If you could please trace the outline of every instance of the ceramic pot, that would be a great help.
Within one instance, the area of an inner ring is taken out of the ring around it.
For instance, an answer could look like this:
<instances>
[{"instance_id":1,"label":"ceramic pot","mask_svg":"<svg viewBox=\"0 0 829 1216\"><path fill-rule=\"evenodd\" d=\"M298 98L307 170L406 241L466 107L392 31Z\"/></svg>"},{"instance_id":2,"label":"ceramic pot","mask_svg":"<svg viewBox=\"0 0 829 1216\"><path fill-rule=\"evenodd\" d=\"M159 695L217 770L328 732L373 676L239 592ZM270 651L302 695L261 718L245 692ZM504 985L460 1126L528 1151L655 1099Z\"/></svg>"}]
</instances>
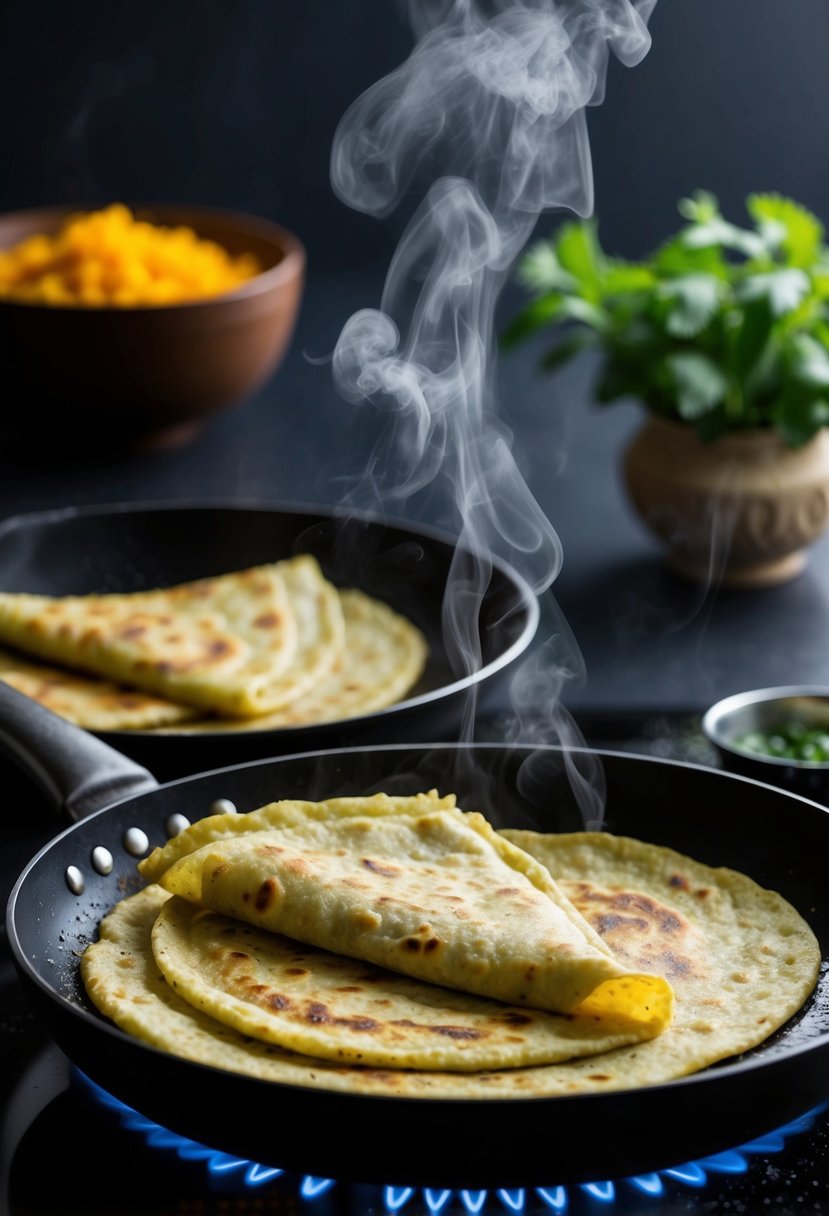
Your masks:
<instances>
[{"instance_id":1,"label":"ceramic pot","mask_svg":"<svg viewBox=\"0 0 829 1216\"><path fill-rule=\"evenodd\" d=\"M624 456L623 473L627 491L642 520L667 546L667 562L681 574L695 579L717 581L728 585L754 587L781 583L799 574L806 562L806 547L822 533L829 522L829 431L822 429L812 441L798 449L790 449L773 429L760 429L727 435L707 444L699 439L690 425L650 416L629 445Z\"/></svg>"}]
</instances>

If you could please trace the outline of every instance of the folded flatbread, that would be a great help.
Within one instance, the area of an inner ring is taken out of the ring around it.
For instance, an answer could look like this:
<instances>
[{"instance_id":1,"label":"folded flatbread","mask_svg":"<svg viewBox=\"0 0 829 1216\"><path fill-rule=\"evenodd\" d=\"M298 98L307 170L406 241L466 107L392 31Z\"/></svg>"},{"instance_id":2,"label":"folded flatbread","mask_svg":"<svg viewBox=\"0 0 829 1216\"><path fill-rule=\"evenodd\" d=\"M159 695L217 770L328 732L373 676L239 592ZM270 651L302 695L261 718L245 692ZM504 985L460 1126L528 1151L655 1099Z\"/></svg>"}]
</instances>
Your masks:
<instances>
[{"instance_id":1,"label":"folded flatbread","mask_svg":"<svg viewBox=\"0 0 829 1216\"><path fill-rule=\"evenodd\" d=\"M249 720L207 718L188 724L185 733L202 733L278 729L342 719L370 713L398 702L409 692L422 673L427 655L427 643L420 630L385 604L354 589L342 589L340 597L344 626L344 643L328 671L320 673L309 688L282 708Z\"/></svg>"},{"instance_id":2,"label":"folded flatbread","mask_svg":"<svg viewBox=\"0 0 829 1216\"><path fill-rule=\"evenodd\" d=\"M85 676L42 663L32 662L20 655L0 650L0 679L69 721L93 731L143 729L184 723L199 718L199 712L191 707L180 705L160 697L108 681Z\"/></svg>"},{"instance_id":3,"label":"folded flatbread","mask_svg":"<svg viewBox=\"0 0 829 1216\"><path fill-rule=\"evenodd\" d=\"M661 1035L635 1045L553 1065L491 1070L473 1073L347 1066L310 1057L243 1035L187 1002L167 984L151 952L151 933L168 894L155 884L118 904L102 923L99 942L89 947L81 960L82 977L94 1005L124 1030L162 1050L199 1062L269 1081L339 1092L423 1099L508 1100L611 1091L667 1082L759 1045L802 1006L815 983L821 956L813 931L787 901L732 870L710 868L668 849L603 833L556 835L521 834L519 840L543 859L566 892L629 966L668 967L675 994L674 1021ZM805 1033L814 1014L809 1004L801 1012Z\"/></svg>"},{"instance_id":4,"label":"folded flatbread","mask_svg":"<svg viewBox=\"0 0 829 1216\"><path fill-rule=\"evenodd\" d=\"M538 862L497 834L482 816L449 808L420 814L382 813L375 802L364 814L365 799L339 799L335 812L323 802L316 818L305 814L297 824L224 836L181 857L159 875L163 887L195 904L307 944L437 984L522 1006L612 1018L644 1035L660 1033L671 1020L672 991L664 978L635 972L620 965ZM291 813L283 803L276 818Z\"/></svg>"},{"instance_id":5,"label":"folded flatbread","mask_svg":"<svg viewBox=\"0 0 829 1216\"><path fill-rule=\"evenodd\" d=\"M242 718L275 710L304 693L332 664L343 643L344 627L338 592L323 577L314 558L302 557L150 592L54 598L20 593L0 593L0 638L24 652L130 685L188 706Z\"/></svg>"},{"instance_id":6,"label":"folded flatbread","mask_svg":"<svg viewBox=\"0 0 829 1216\"><path fill-rule=\"evenodd\" d=\"M161 908L151 933L154 960L170 985L187 1003L246 1035L318 1058L382 1067L470 1072L546 1063L599 1053L642 1040L651 1030L616 1023L612 1015L581 1016L521 1008L426 983L356 960L303 945L290 939L205 910L173 896Z\"/></svg>"},{"instance_id":7,"label":"folded flatbread","mask_svg":"<svg viewBox=\"0 0 829 1216\"><path fill-rule=\"evenodd\" d=\"M357 798L351 797L333 798L319 802L291 799L272 802L245 814L221 813L203 817L152 851L138 863L138 871L147 882L158 882L174 863L209 844L248 836L252 833L300 826L307 823L328 819L343 819L354 815L383 817L390 816L418 815L456 808L456 795L440 795L437 790L432 789L409 796L395 796L382 793Z\"/></svg>"}]
</instances>

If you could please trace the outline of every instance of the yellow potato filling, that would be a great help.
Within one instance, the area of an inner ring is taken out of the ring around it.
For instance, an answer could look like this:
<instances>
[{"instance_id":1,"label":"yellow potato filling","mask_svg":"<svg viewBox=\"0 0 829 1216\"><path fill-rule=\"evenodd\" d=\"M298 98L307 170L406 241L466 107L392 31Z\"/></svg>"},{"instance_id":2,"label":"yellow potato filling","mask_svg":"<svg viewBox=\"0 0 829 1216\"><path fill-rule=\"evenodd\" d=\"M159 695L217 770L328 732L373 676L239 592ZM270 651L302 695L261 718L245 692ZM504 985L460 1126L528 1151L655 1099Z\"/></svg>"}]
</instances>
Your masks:
<instances>
[{"instance_id":1,"label":"yellow potato filling","mask_svg":"<svg viewBox=\"0 0 829 1216\"><path fill-rule=\"evenodd\" d=\"M233 256L217 242L201 238L188 226L167 227L136 218L128 207L116 203L97 211L70 215L56 234L34 234L11 248L0 251L0 298L57 306L120 307L124 308L175 304L227 293L259 273L262 268L252 253Z\"/></svg>"}]
</instances>

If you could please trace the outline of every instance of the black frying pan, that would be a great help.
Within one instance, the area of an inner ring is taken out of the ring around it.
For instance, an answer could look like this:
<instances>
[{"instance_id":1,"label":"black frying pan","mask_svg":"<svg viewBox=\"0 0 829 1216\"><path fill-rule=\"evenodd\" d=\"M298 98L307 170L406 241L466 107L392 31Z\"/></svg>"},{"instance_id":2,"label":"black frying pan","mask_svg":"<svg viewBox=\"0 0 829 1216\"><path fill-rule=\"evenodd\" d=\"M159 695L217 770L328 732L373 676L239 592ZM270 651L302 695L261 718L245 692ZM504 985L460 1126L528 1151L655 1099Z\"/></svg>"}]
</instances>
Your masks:
<instances>
[{"instance_id":1,"label":"black frying pan","mask_svg":"<svg viewBox=\"0 0 829 1216\"><path fill-rule=\"evenodd\" d=\"M477 1187L543 1185L643 1173L727 1148L780 1125L829 1096L829 983L824 972L808 1005L766 1044L738 1059L676 1082L623 1092L526 1100L446 1101L369 1097L276 1085L193 1064L132 1040L91 1011L78 982L78 954L95 934L98 921L135 882L135 861L123 844L129 828L145 831L151 845L164 841L170 814L202 817L217 798L231 798L242 812L279 797L312 798L378 791L409 793L434 786L458 793L462 805L483 810L495 824L574 830L581 825L559 748L427 745L332 751L274 759L204 774L156 788L147 773L12 691L0 688L0 743L13 747L55 799L67 795L75 814L133 786L135 793L72 826L41 851L22 873L9 902L8 935L21 978L53 1037L86 1074L129 1105L183 1135L247 1158L319 1176L386 1183ZM789 793L711 769L630 755L600 753L608 786L607 829L676 848L710 864L733 866L783 893L812 924L827 956L829 937L825 866L829 850L829 811ZM116 860L111 875L97 874L91 859L96 845L106 847ZM64 876L73 865L86 881L83 893L73 895Z\"/></svg>"},{"instance_id":2,"label":"black frying pan","mask_svg":"<svg viewBox=\"0 0 829 1216\"><path fill-rule=\"evenodd\" d=\"M0 590L55 595L138 591L236 570L307 551L317 557L326 575L339 586L356 587L390 604L420 627L429 642L429 658L422 678L404 702L373 713L334 723L259 731L198 734L133 731L102 732L100 736L165 779L224 764L304 750L428 738L458 738L460 722L475 693L494 693L534 638L540 611L534 594L519 574L503 563L458 547L451 538L430 530L389 523L370 516L311 507L168 503L66 509L13 517L0 524ZM470 670L443 635L442 610L450 572L482 588L477 632L480 658Z\"/></svg>"}]
</instances>

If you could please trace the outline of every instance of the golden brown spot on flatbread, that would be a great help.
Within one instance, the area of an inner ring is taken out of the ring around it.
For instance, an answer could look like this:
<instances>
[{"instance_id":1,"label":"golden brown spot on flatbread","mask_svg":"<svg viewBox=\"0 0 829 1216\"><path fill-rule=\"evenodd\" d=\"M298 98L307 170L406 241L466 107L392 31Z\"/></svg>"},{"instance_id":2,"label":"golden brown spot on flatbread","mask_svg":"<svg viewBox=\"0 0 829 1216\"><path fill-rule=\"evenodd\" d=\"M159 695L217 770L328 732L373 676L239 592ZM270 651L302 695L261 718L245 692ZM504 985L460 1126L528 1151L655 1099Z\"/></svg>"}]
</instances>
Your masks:
<instances>
[{"instance_id":1,"label":"golden brown spot on flatbread","mask_svg":"<svg viewBox=\"0 0 829 1216\"><path fill-rule=\"evenodd\" d=\"M253 622L254 626L261 628L274 628L281 624L281 619L278 613L272 612L268 612L256 617Z\"/></svg>"},{"instance_id":2,"label":"golden brown spot on flatbread","mask_svg":"<svg viewBox=\"0 0 829 1216\"><path fill-rule=\"evenodd\" d=\"M534 1021L534 1017L530 1014L508 1009L506 1012L500 1015L497 1020L512 1026L521 1026L530 1024Z\"/></svg>"},{"instance_id":3,"label":"golden brown spot on flatbread","mask_svg":"<svg viewBox=\"0 0 829 1216\"><path fill-rule=\"evenodd\" d=\"M659 966L664 969L664 974L669 978L674 979L680 976L689 976L698 972L690 959L669 950L663 950L659 956Z\"/></svg>"},{"instance_id":4,"label":"golden brown spot on flatbread","mask_svg":"<svg viewBox=\"0 0 829 1216\"><path fill-rule=\"evenodd\" d=\"M276 902L280 889L278 882L273 878L269 878L262 883L257 893L254 906L258 912L265 912L272 904Z\"/></svg>"},{"instance_id":5,"label":"golden brown spot on flatbread","mask_svg":"<svg viewBox=\"0 0 829 1216\"><path fill-rule=\"evenodd\" d=\"M565 888L577 908L617 955L629 965L670 979L702 977L704 969L697 932L687 919L652 896L641 891L621 890L597 886L585 881L565 883Z\"/></svg>"},{"instance_id":6,"label":"golden brown spot on flatbread","mask_svg":"<svg viewBox=\"0 0 829 1216\"><path fill-rule=\"evenodd\" d=\"M454 1025L436 1024L425 1024L406 1018L393 1020L390 1024L402 1028L415 1028L425 1030L430 1033L460 1041L472 1041L484 1039L488 1036L486 1031L473 1028Z\"/></svg>"},{"instance_id":7,"label":"golden brown spot on flatbread","mask_svg":"<svg viewBox=\"0 0 829 1216\"><path fill-rule=\"evenodd\" d=\"M604 937L617 928L637 929L641 931L647 931L649 923L646 919L638 917L627 917L614 913L599 915L594 922L594 926L599 934Z\"/></svg>"},{"instance_id":8,"label":"golden brown spot on flatbread","mask_svg":"<svg viewBox=\"0 0 829 1216\"><path fill-rule=\"evenodd\" d=\"M671 875L668 881L671 887L688 891L690 886L688 879L684 875L677 873Z\"/></svg>"},{"instance_id":9,"label":"golden brown spot on flatbread","mask_svg":"<svg viewBox=\"0 0 829 1216\"><path fill-rule=\"evenodd\" d=\"M320 1002L309 1002L304 1013L306 1020L315 1025L320 1024L329 1024L333 1026L341 1026L352 1030L370 1032L380 1029L379 1023L375 1020L367 1017L358 1016L350 1017L337 1017L332 1015L326 1005Z\"/></svg>"},{"instance_id":10,"label":"golden brown spot on flatbread","mask_svg":"<svg viewBox=\"0 0 829 1216\"><path fill-rule=\"evenodd\" d=\"M399 876L401 872L399 867L386 863L382 863L369 858L361 858L361 865L367 869L384 877L395 877Z\"/></svg>"},{"instance_id":11,"label":"golden brown spot on flatbread","mask_svg":"<svg viewBox=\"0 0 829 1216\"><path fill-rule=\"evenodd\" d=\"M146 632L146 625L140 624L129 624L118 631L118 636L125 640L131 640L143 636Z\"/></svg>"}]
</instances>

